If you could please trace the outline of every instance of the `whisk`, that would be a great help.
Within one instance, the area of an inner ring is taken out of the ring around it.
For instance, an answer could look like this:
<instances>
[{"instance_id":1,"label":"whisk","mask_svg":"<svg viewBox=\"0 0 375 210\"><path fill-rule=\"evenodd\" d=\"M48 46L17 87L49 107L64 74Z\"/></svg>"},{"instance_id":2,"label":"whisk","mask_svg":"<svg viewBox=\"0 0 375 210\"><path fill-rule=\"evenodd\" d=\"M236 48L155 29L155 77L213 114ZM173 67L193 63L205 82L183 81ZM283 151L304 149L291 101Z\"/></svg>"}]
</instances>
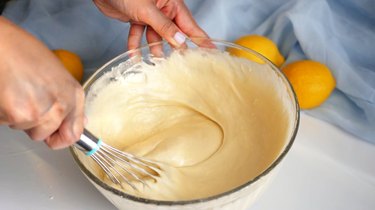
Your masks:
<instances>
[{"instance_id":1,"label":"whisk","mask_svg":"<svg viewBox=\"0 0 375 210\"><path fill-rule=\"evenodd\" d=\"M122 189L124 182L129 185L135 190L138 190L131 180L141 182L144 186L148 186L144 180L146 176L155 179L159 177L161 171L157 164L153 162L140 158L128 153L119 150L113 147L106 144L100 139L99 139L86 129L85 128L83 133L80 137L80 140L74 145L79 149L85 152L87 156L91 157L102 169L111 181L115 184L121 186Z\"/></svg>"}]
</instances>

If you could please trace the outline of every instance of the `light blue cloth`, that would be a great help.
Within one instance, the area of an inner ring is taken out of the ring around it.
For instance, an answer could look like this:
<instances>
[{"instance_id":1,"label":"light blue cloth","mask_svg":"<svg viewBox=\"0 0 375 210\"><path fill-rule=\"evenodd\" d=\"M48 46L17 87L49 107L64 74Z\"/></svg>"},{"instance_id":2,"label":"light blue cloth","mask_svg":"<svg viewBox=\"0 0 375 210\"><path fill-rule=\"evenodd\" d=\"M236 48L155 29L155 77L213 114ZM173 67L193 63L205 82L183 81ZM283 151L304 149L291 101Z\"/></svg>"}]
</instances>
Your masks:
<instances>
[{"instance_id":1,"label":"light blue cloth","mask_svg":"<svg viewBox=\"0 0 375 210\"><path fill-rule=\"evenodd\" d=\"M337 82L337 87L327 102L320 107L306 112L311 115L332 123L353 134L375 144L375 0L342 0L338 1L320 0L237 0L233 1L225 0L188 0L187 3L197 21L208 34L213 38L232 41L242 35L249 34L259 34L267 36L276 42L283 55L287 58L286 63L301 59L311 59L324 63L332 70ZM125 50L128 28L128 24L107 18L98 11L91 1L85 0L14 0L9 3L4 15L31 32L51 48L64 48L78 53L83 59L86 70L89 73Z\"/></svg>"}]
</instances>

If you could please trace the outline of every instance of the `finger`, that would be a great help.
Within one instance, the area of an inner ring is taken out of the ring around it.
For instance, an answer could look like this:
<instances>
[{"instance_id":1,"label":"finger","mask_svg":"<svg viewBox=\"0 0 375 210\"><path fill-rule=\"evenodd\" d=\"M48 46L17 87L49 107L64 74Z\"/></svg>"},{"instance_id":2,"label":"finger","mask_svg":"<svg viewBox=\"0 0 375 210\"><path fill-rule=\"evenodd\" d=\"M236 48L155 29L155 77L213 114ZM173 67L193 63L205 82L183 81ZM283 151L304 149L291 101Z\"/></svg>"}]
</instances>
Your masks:
<instances>
[{"instance_id":1,"label":"finger","mask_svg":"<svg viewBox=\"0 0 375 210\"><path fill-rule=\"evenodd\" d=\"M2 111L7 119L6 120L10 128L15 129L22 130L26 130L37 126L45 119L44 117L51 109L54 105L54 100L51 95L45 91L41 87L37 88L34 87L20 91L22 95L18 94L14 97L5 96L7 102L4 107Z\"/></svg>"},{"instance_id":2,"label":"finger","mask_svg":"<svg viewBox=\"0 0 375 210\"><path fill-rule=\"evenodd\" d=\"M128 22L129 20L129 18L121 12L114 6L113 6L105 0L93 0L94 3L101 12L107 16L112 18L117 19L124 22Z\"/></svg>"},{"instance_id":3,"label":"finger","mask_svg":"<svg viewBox=\"0 0 375 210\"><path fill-rule=\"evenodd\" d=\"M82 133L83 131L83 123L84 119L83 116L76 116L74 117L70 117L64 120L57 131L48 137L46 138L45 142L50 148L55 150L57 149L61 149L69 146L73 144L77 141L79 140L79 135L76 134L78 133Z\"/></svg>"},{"instance_id":4,"label":"finger","mask_svg":"<svg viewBox=\"0 0 375 210\"><path fill-rule=\"evenodd\" d=\"M16 111L18 112L22 112L24 114L18 114L15 112L13 112L14 116L13 114L14 119L12 123L8 123L9 127L13 129L20 130L27 130L38 126L41 122L45 121L45 117L44 116L48 113L50 109L45 113L41 114L38 113L41 113L37 111L33 111L27 110L27 111L23 109L20 109Z\"/></svg>"},{"instance_id":5,"label":"finger","mask_svg":"<svg viewBox=\"0 0 375 210\"><path fill-rule=\"evenodd\" d=\"M143 34L145 29L145 25L138 24L136 23L132 23L129 30L128 41L128 49L130 50L138 48L140 46Z\"/></svg>"},{"instance_id":6,"label":"finger","mask_svg":"<svg viewBox=\"0 0 375 210\"><path fill-rule=\"evenodd\" d=\"M145 17L141 17L143 22L144 22L149 25L159 34L171 44L176 47L180 46L185 42L186 38L186 37L177 26L156 7L153 7L149 9L148 13Z\"/></svg>"},{"instance_id":7,"label":"finger","mask_svg":"<svg viewBox=\"0 0 375 210\"><path fill-rule=\"evenodd\" d=\"M150 27L147 27L146 34L146 39L149 44L151 44L150 49L151 52L154 56L159 57L163 57L164 53L163 55L162 45L161 43L153 44L151 43L154 43L162 41L162 39L160 35L155 32L155 30Z\"/></svg>"},{"instance_id":8,"label":"finger","mask_svg":"<svg viewBox=\"0 0 375 210\"><path fill-rule=\"evenodd\" d=\"M177 25L182 31L184 33L188 36L191 37L197 37L208 38L208 36L198 25L194 19L191 13L185 4L181 1L182 2L178 5L179 9L179 12L176 16L174 20Z\"/></svg>"},{"instance_id":9,"label":"finger","mask_svg":"<svg viewBox=\"0 0 375 210\"><path fill-rule=\"evenodd\" d=\"M157 8L159 8L160 11L167 17L172 20L174 19L179 11L176 9L178 5L177 1L173 2L175 3L171 3L175 5L171 6L166 6L168 5L167 3L169 2L163 2L165 3L161 2L162 3L164 3L159 5L158 4L158 3L156 4ZM168 1L170 0L166 0ZM161 1L157 1L159 2Z\"/></svg>"},{"instance_id":10,"label":"finger","mask_svg":"<svg viewBox=\"0 0 375 210\"><path fill-rule=\"evenodd\" d=\"M73 143L76 138L72 131L70 123L67 122L69 121L64 120L60 126L58 130L48 137L46 138L45 142L50 148L55 150L57 149L61 149L67 147Z\"/></svg>"},{"instance_id":11,"label":"finger","mask_svg":"<svg viewBox=\"0 0 375 210\"><path fill-rule=\"evenodd\" d=\"M60 104L56 103L55 103L48 112L44 115L42 117L39 123L35 126L31 128L25 129L25 131L29 136L32 139L36 141L41 141L45 139L58 130L63 120L66 116L68 112L68 110L64 109Z\"/></svg>"},{"instance_id":12,"label":"finger","mask_svg":"<svg viewBox=\"0 0 375 210\"><path fill-rule=\"evenodd\" d=\"M46 139L47 138L59 128L60 124L55 123L51 122L47 122L49 123L42 124L33 128L32 128L25 130L26 133L32 140L37 141L42 141Z\"/></svg>"},{"instance_id":13,"label":"finger","mask_svg":"<svg viewBox=\"0 0 375 210\"><path fill-rule=\"evenodd\" d=\"M21 107L18 107L17 111L23 113L23 117L15 117L16 121L12 124L8 126L13 129L24 130L26 131L40 126L41 124L51 123L55 124L56 121L59 125L68 113L64 104L56 102L49 102L50 106L44 106L42 101L39 105L39 108L31 108L34 107L30 104L28 110ZM12 116L19 116L21 115L15 114ZM40 109L40 107L48 107L46 108ZM34 104L38 102L34 102Z\"/></svg>"},{"instance_id":14,"label":"finger","mask_svg":"<svg viewBox=\"0 0 375 210\"><path fill-rule=\"evenodd\" d=\"M50 136L46 138L45 143L52 149L59 149L67 147L73 144L78 141L80 136L83 132L84 116L83 107L84 109L84 96L83 91L77 93L74 109L69 113L60 126L57 132L54 133Z\"/></svg>"},{"instance_id":15,"label":"finger","mask_svg":"<svg viewBox=\"0 0 375 210\"><path fill-rule=\"evenodd\" d=\"M24 122L15 124L9 124L9 126L11 129L20 130L27 130L35 127L39 125L37 124L41 124L40 123L39 121L26 121L28 122Z\"/></svg>"},{"instance_id":16,"label":"finger","mask_svg":"<svg viewBox=\"0 0 375 210\"><path fill-rule=\"evenodd\" d=\"M184 33L189 37L191 38L194 43L201 47L211 48L215 48L215 46L209 39L209 37L205 31L201 28L199 26L194 19L191 13L185 4L181 1L179 5L179 12L176 16L174 20L177 25L181 30Z\"/></svg>"}]
</instances>

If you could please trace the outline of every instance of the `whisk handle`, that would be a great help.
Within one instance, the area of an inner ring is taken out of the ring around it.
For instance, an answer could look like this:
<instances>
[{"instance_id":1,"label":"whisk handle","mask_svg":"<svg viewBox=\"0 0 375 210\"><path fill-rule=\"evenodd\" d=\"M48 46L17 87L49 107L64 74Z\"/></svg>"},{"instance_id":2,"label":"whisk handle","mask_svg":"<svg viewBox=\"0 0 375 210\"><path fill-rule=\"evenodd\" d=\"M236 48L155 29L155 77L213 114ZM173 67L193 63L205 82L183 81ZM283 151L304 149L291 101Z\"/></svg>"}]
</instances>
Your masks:
<instances>
[{"instance_id":1,"label":"whisk handle","mask_svg":"<svg viewBox=\"0 0 375 210\"><path fill-rule=\"evenodd\" d=\"M99 149L101 142L101 140L99 139L94 135L86 129L84 129L84 130L80 137L80 140L76 142L76 145L80 150L87 151L86 155L90 155L94 153Z\"/></svg>"}]
</instances>

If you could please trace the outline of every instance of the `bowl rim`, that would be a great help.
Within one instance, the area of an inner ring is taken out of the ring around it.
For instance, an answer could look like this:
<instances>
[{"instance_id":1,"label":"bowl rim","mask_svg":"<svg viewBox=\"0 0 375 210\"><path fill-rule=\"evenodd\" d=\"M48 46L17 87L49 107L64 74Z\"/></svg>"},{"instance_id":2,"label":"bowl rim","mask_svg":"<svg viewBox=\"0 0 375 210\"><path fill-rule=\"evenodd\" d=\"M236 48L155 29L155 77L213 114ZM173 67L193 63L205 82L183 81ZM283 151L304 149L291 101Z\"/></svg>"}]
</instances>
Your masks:
<instances>
[{"instance_id":1,"label":"bowl rim","mask_svg":"<svg viewBox=\"0 0 375 210\"><path fill-rule=\"evenodd\" d=\"M228 47L236 48L254 54L264 61L268 65L277 73L288 87L291 93L290 95L294 101L294 107L293 111L295 112L294 126L292 129L292 134L286 146L274 161L261 173L252 179L230 190L211 196L199 199L183 200L172 201L151 199L139 197L121 191L108 185L93 174L81 163L78 157L75 153L78 150L71 146L70 151L75 161L78 165L82 172L98 185L106 190L123 198L144 204L154 204L160 206L171 206L197 204L210 201L231 195L232 193L239 192L243 189L248 187L271 172L275 167L279 165L291 148L295 140L298 131L300 120L300 109L296 94L291 84L282 71L269 60L259 53L251 49L226 41L217 39L205 38L198 38L188 38L186 42L199 42L200 40L213 42ZM169 44L165 41L161 41L148 44L146 44L138 48L127 51L117 56L106 63L92 74L84 83L83 87L85 91L92 82L92 80L108 66L114 62L133 53L147 48L153 46L158 45Z\"/></svg>"}]
</instances>

